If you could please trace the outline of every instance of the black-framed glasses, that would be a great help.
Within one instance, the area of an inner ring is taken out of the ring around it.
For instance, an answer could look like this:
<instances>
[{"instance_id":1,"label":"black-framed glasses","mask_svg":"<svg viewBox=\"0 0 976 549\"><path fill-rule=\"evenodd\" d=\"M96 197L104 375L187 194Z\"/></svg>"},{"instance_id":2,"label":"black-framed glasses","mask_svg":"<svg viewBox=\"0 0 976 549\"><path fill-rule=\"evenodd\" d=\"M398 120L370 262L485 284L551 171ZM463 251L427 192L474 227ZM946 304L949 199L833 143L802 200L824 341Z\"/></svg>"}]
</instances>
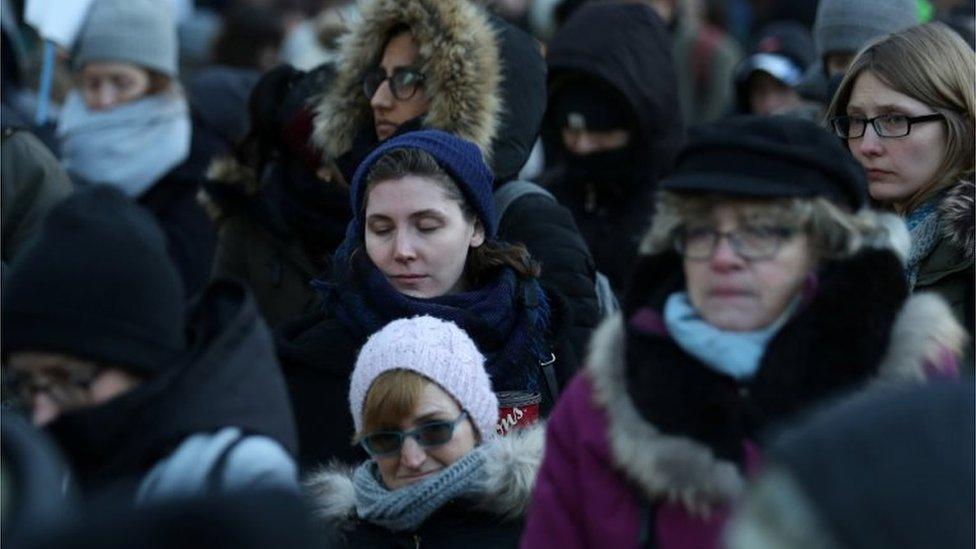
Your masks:
<instances>
[{"instance_id":1,"label":"black-framed glasses","mask_svg":"<svg viewBox=\"0 0 976 549\"><path fill-rule=\"evenodd\" d=\"M912 117L902 114L887 114L869 118L845 116L839 116L831 119L831 123L835 133L839 137L845 139L855 139L863 136L869 123L871 124L879 137L888 138L903 137L909 135L912 125L944 119L944 115L940 113L933 114Z\"/></svg>"},{"instance_id":2,"label":"black-framed glasses","mask_svg":"<svg viewBox=\"0 0 976 549\"><path fill-rule=\"evenodd\" d=\"M682 227L675 231L674 240L676 250L689 260L705 260L711 258L720 239L725 237L736 254L747 260L760 260L772 258L777 254L783 243L796 233L794 228L770 226L766 227L749 227L731 231L721 232L709 227Z\"/></svg>"},{"instance_id":3,"label":"black-framed glasses","mask_svg":"<svg viewBox=\"0 0 976 549\"><path fill-rule=\"evenodd\" d=\"M377 67L365 75L363 79L363 90L366 98L371 100L384 81L389 81L389 85L392 95L398 100L408 100L415 94L425 80L425 76L417 69L406 67L396 67L391 75L387 75L383 67Z\"/></svg>"},{"instance_id":4,"label":"black-framed glasses","mask_svg":"<svg viewBox=\"0 0 976 549\"><path fill-rule=\"evenodd\" d=\"M58 406L67 407L82 404L88 397L88 392L95 381L101 374L103 370L96 368L84 368L79 370L61 371L50 371L38 374L21 370L9 370L3 374L3 382L7 387L23 405L30 406L37 394L46 393Z\"/></svg>"},{"instance_id":5,"label":"black-framed glasses","mask_svg":"<svg viewBox=\"0 0 976 549\"><path fill-rule=\"evenodd\" d=\"M375 431L364 436L361 442L362 447L372 456L379 457L391 455L400 451L406 438L411 436L421 447L431 447L445 444L451 440L456 426L468 417L467 413L462 411L458 418L452 421L431 421L408 431L388 430Z\"/></svg>"}]
</instances>

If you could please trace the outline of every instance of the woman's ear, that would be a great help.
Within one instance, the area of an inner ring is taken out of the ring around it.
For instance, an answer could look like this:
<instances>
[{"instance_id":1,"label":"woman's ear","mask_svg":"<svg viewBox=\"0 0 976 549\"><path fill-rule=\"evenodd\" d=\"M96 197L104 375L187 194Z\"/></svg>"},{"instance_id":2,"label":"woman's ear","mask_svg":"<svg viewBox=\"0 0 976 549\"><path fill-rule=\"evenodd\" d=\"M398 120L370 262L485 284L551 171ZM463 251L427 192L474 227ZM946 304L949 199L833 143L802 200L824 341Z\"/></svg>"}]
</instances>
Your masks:
<instances>
[{"instance_id":1,"label":"woman's ear","mask_svg":"<svg viewBox=\"0 0 976 549\"><path fill-rule=\"evenodd\" d=\"M480 246L484 243L485 239L485 230L483 224L479 218L474 221L474 230L471 238L470 245L471 248L476 248Z\"/></svg>"}]
</instances>

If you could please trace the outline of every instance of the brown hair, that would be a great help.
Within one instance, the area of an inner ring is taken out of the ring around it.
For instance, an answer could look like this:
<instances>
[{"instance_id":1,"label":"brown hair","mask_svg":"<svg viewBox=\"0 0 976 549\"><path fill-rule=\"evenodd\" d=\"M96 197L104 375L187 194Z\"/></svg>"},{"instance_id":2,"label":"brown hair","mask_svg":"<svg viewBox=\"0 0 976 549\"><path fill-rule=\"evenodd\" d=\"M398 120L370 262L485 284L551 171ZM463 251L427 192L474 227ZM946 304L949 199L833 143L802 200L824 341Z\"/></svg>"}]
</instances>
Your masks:
<instances>
[{"instance_id":1,"label":"brown hair","mask_svg":"<svg viewBox=\"0 0 976 549\"><path fill-rule=\"evenodd\" d=\"M360 216L364 218L370 191L381 182L397 180L407 176L419 176L433 181L445 194L446 198L457 203L460 207L464 217L468 222L481 223L473 209L452 177L439 166L435 158L423 150L412 148L392 149L376 161L366 176ZM493 239L486 238L485 243L468 251L464 273L470 287L478 287L489 281L501 267L511 267L521 278L535 278L539 276L540 270L538 263L532 259L527 249L521 244L515 245Z\"/></svg>"},{"instance_id":2,"label":"brown hair","mask_svg":"<svg viewBox=\"0 0 976 549\"><path fill-rule=\"evenodd\" d=\"M427 384L432 382L424 376L409 370L397 369L384 372L374 380L367 393L363 406L363 430L355 435L353 442L358 443L365 434L381 429L399 429L401 420L413 413Z\"/></svg>"},{"instance_id":3,"label":"brown hair","mask_svg":"<svg viewBox=\"0 0 976 549\"><path fill-rule=\"evenodd\" d=\"M914 27L889 35L870 44L856 56L846 73L826 113L826 120L845 114L857 77L868 70L890 88L926 104L945 117L946 127L946 149L935 178L920 189L900 208L903 214L911 211L938 192L962 179L971 178L974 172L974 116L976 112L976 77L973 70L974 52L956 33L941 23L932 23Z\"/></svg>"}]
</instances>

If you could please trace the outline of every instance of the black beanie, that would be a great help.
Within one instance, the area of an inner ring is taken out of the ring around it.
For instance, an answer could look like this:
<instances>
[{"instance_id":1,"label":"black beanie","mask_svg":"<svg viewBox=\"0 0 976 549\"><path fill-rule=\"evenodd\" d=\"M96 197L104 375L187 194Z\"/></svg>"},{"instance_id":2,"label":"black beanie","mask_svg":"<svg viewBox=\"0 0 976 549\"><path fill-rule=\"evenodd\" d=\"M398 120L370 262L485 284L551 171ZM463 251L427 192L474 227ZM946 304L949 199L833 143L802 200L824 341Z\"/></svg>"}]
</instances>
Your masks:
<instances>
[{"instance_id":1,"label":"black beanie","mask_svg":"<svg viewBox=\"0 0 976 549\"><path fill-rule=\"evenodd\" d=\"M2 340L4 356L20 351L56 352L127 370L144 377L152 376L167 368L184 348L185 302L180 278L168 255L165 236L151 215L114 188L98 186L79 192L63 201L50 211L36 240L11 266L4 282L2 301Z\"/></svg>"},{"instance_id":2,"label":"black beanie","mask_svg":"<svg viewBox=\"0 0 976 549\"><path fill-rule=\"evenodd\" d=\"M833 135L811 122L788 116L736 116L690 130L688 144L679 155L677 166L669 178L661 182L661 189L678 192L710 192L759 198L814 197L821 196L856 211L866 204L866 181L863 169Z\"/></svg>"}]
</instances>

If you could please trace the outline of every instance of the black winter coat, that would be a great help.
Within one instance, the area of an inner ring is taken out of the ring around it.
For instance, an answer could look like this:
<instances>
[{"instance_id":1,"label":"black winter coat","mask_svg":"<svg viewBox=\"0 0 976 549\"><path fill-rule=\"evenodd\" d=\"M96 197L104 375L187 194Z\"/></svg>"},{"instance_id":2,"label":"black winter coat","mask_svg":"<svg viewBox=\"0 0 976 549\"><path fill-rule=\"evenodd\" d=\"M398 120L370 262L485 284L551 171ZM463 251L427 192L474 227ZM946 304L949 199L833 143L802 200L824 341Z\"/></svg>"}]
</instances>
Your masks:
<instances>
[{"instance_id":1,"label":"black winter coat","mask_svg":"<svg viewBox=\"0 0 976 549\"><path fill-rule=\"evenodd\" d=\"M299 437L299 467L304 470L336 460L346 463L358 463L367 457L365 452L351 442L355 433L348 399L350 378L360 349L370 334L359 334L346 327L328 311L310 314L284 324L277 330L276 337L279 357L290 392ZM579 367L572 330L572 317L564 298L547 289L551 307L549 343L556 360L555 371L558 384L557 391L568 383ZM546 417L556 401L550 389L544 384L541 414Z\"/></svg>"}]
</instances>

